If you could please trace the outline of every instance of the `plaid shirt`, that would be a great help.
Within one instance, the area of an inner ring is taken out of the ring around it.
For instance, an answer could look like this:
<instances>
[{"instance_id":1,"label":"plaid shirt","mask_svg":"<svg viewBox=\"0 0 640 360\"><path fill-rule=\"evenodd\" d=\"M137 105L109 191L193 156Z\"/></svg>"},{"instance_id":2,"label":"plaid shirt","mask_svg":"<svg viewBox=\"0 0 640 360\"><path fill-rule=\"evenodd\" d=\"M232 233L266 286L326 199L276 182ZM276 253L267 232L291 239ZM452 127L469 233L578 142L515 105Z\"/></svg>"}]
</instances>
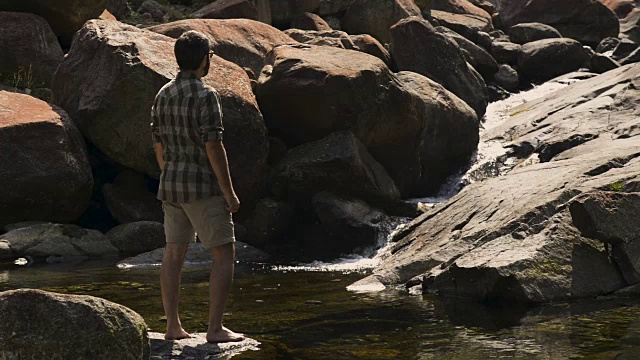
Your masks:
<instances>
[{"instance_id":1,"label":"plaid shirt","mask_svg":"<svg viewBox=\"0 0 640 360\"><path fill-rule=\"evenodd\" d=\"M161 174L158 195L158 200L177 203L184 203L215 196L222 195L214 172L210 164L204 144L209 141L222 141L223 133L222 115L219 96L217 92L188 72L180 72L175 79L166 84L157 94L151 112L152 118L151 129L154 143L161 143L165 147L163 156L165 164Z\"/></svg>"}]
</instances>

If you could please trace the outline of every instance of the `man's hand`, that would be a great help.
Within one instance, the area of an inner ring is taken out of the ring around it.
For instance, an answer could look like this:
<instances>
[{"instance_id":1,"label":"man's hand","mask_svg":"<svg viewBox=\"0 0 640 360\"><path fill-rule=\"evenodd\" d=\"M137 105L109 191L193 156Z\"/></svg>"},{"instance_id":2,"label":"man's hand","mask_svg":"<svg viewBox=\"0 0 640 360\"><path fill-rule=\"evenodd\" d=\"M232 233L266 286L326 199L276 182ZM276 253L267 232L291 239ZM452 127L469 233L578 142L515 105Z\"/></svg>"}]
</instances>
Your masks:
<instances>
[{"instance_id":1,"label":"man's hand","mask_svg":"<svg viewBox=\"0 0 640 360\"><path fill-rule=\"evenodd\" d=\"M225 202L226 200L225 209L230 212L233 213L239 212L238 211L240 207L240 202L235 192L233 192L228 195L225 195Z\"/></svg>"}]
</instances>

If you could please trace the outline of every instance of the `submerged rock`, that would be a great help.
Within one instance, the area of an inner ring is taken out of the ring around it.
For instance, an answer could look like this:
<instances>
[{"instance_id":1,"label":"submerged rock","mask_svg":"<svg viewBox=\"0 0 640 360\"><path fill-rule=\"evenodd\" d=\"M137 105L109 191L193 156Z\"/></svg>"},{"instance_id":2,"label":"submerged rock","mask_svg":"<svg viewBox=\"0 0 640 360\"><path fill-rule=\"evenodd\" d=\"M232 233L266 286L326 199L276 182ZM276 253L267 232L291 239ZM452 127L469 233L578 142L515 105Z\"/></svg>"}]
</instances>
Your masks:
<instances>
[{"instance_id":1,"label":"submerged rock","mask_svg":"<svg viewBox=\"0 0 640 360\"><path fill-rule=\"evenodd\" d=\"M125 307L96 297L81 295L65 295L40 290L20 289L0 293L0 313L4 319L0 323L0 359L23 359L27 360L46 359L147 360L150 355L150 344L146 324L140 315Z\"/></svg>"},{"instance_id":2,"label":"submerged rock","mask_svg":"<svg viewBox=\"0 0 640 360\"><path fill-rule=\"evenodd\" d=\"M88 206L92 194L93 178L82 136L66 112L58 107L24 94L0 91L0 160L0 226L17 222L34 220L41 221L72 222L78 219Z\"/></svg>"},{"instance_id":3,"label":"submerged rock","mask_svg":"<svg viewBox=\"0 0 640 360\"><path fill-rule=\"evenodd\" d=\"M469 297L479 300L503 300L528 303L558 301L609 294L637 282L635 260L638 237L632 217L637 217L637 193L640 188L640 132L638 128L636 102L640 95L634 84L640 79L640 65L623 67L570 86L513 109L509 120L484 134L485 141L499 141L511 149L506 156L518 165L503 176L471 184L450 200L419 217L398 233L391 253L374 272L373 278L385 284L404 283L410 286L421 283L425 291Z\"/></svg>"},{"instance_id":4,"label":"submerged rock","mask_svg":"<svg viewBox=\"0 0 640 360\"><path fill-rule=\"evenodd\" d=\"M164 334L151 332L149 336L151 347L151 353L150 360L169 360L178 359L199 360L222 359L234 356L246 351L258 351L260 343L258 341L248 338L241 342L231 343L213 344L206 342L206 333L199 333L191 334L192 338L174 341L170 341L164 340Z\"/></svg>"}]
</instances>

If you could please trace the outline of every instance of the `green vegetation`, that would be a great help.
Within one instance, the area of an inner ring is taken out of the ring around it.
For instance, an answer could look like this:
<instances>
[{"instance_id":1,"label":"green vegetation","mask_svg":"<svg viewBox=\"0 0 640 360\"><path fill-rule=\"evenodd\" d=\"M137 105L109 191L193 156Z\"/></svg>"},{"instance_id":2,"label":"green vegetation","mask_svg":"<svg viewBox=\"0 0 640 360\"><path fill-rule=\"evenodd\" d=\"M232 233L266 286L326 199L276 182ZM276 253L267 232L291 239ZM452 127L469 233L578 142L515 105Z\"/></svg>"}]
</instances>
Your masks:
<instances>
[{"instance_id":1,"label":"green vegetation","mask_svg":"<svg viewBox=\"0 0 640 360\"><path fill-rule=\"evenodd\" d=\"M625 184L624 181L621 181L617 182L610 184L610 187L611 191L617 192L621 192L623 189Z\"/></svg>"}]
</instances>

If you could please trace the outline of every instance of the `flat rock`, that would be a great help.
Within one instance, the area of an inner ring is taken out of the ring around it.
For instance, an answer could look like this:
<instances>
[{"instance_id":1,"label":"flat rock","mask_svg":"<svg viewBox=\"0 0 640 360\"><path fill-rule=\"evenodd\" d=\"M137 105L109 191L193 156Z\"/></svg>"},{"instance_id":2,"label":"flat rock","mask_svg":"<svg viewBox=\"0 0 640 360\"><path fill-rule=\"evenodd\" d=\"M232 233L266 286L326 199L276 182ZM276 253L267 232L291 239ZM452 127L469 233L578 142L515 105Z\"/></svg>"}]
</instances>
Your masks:
<instances>
[{"instance_id":1,"label":"flat rock","mask_svg":"<svg viewBox=\"0 0 640 360\"><path fill-rule=\"evenodd\" d=\"M250 351L258 351L261 343L253 339L246 339L241 342L231 343L213 344L206 342L206 333L199 333L191 334L192 338L174 341L170 341L164 340L164 334L160 333L150 332L149 337L151 348L150 360L203 360L228 359L243 352Z\"/></svg>"},{"instance_id":2,"label":"flat rock","mask_svg":"<svg viewBox=\"0 0 640 360\"><path fill-rule=\"evenodd\" d=\"M165 250L166 248L162 247L146 253L120 261L117 266L124 269L129 268L135 268L158 267L161 265ZM249 245L236 241L236 260L244 262L263 262L270 258L268 254ZM210 251L206 249L198 242L189 245L189 249L186 256L185 265L207 265L212 262L211 258Z\"/></svg>"}]
</instances>

